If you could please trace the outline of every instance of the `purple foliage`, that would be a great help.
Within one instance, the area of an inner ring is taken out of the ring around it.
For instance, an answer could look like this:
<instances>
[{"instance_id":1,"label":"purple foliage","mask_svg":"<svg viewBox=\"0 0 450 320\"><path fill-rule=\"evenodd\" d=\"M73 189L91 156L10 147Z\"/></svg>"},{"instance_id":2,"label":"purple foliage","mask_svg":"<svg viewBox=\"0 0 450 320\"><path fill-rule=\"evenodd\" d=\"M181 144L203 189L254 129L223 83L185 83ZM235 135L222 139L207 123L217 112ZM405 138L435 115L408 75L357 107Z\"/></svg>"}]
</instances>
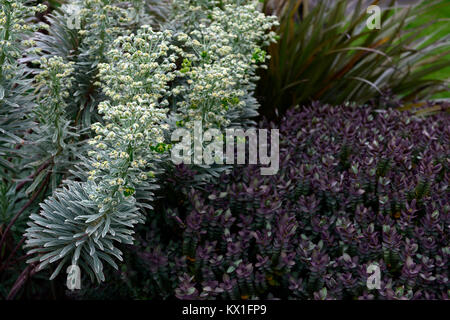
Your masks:
<instances>
[{"instance_id":1,"label":"purple foliage","mask_svg":"<svg viewBox=\"0 0 450 320\"><path fill-rule=\"evenodd\" d=\"M155 282L155 294L189 299L238 298L363 299L447 299L449 294L449 227L450 223L448 181L450 128L447 113L419 119L394 110L376 111L368 107L326 106L315 104L310 108L289 111L280 125L280 170L275 176L260 176L258 166L236 167L231 175L223 176L216 184L187 191L185 206L160 213L163 217L154 221L145 244L152 253L141 254L151 269ZM366 269L370 263L377 263L381 270L381 289L368 290Z\"/></svg>"}]
</instances>

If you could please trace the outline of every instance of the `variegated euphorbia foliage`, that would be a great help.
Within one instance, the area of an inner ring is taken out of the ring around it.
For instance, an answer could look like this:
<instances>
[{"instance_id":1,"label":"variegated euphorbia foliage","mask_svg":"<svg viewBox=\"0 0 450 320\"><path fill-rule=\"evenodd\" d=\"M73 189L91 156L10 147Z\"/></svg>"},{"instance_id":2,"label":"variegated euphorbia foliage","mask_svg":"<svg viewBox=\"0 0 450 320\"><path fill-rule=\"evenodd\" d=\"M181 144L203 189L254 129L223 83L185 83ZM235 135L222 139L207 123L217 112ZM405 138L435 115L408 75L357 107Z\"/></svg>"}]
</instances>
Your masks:
<instances>
[{"instance_id":1,"label":"variegated euphorbia foliage","mask_svg":"<svg viewBox=\"0 0 450 320\"><path fill-rule=\"evenodd\" d=\"M104 281L103 261L118 268L112 257L122 260L122 252L117 248L116 243L133 243L134 225L144 221L144 208L152 208L153 190L158 187L157 175L168 161L167 157L168 145L166 139L173 123L189 128L192 120L203 120L204 126L226 127L237 124L248 125L250 117L256 115L257 104L253 96L255 73L258 64L267 59L262 48L275 39L270 29L277 19L260 14L257 1L228 1L219 7L206 5L207 16L193 32L183 24L169 23L163 31L157 32L145 25L116 39L111 39L121 29L104 27L111 20L121 22L123 11L110 5L104 14L98 15L92 12L102 1L80 1L82 16L86 22L81 34L91 47L99 47L100 51L92 50L93 58L102 62L97 64L99 81L95 83L107 98L97 105L103 120L90 126L96 135L89 141L90 147L88 155L78 167L76 174L83 181L69 180L41 205L42 210L32 214L26 234L29 253L34 255L29 261L41 269L57 261L51 278L55 277L66 264L78 265L95 279ZM105 41L96 40L89 28L103 28ZM201 1L174 1L174 5L202 5ZM193 14L190 10L178 13L177 17Z\"/></svg>"}]
</instances>

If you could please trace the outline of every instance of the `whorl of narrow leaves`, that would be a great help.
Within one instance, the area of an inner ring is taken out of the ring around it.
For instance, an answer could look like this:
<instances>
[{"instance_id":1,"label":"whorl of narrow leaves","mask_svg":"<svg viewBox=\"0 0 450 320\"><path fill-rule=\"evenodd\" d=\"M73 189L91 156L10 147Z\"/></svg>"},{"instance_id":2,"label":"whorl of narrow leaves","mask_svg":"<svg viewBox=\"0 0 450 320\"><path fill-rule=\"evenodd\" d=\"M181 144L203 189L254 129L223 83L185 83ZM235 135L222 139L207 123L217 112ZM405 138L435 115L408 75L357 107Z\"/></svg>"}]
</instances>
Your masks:
<instances>
[{"instance_id":1,"label":"whorl of narrow leaves","mask_svg":"<svg viewBox=\"0 0 450 320\"><path fill-rule=\"evenodd\" d=\"M32 222L28 223L29 227L25 234L27 238L27 246L33 248L28 252L36 256L27 262L39 262L38 270L44 268L50 263L58 262L51 277L52 280L59 273L64 265L69 262L74 265L80 265L91 277L93 282L95 277L99 281L104 281L103 266L102 260L108 263L117 269L117 266L112 257L122 261L122 252L114 246L115 242L132 244L133 226L137 223L143 222L143 217L132 201L122 201L113 214L105 215L101 221L102 214L98 213L97 203L89 199L89 195L96 193L95 185L83 183L68 181L67 186L56 191L53 196L42 203L40 213L30 215Z\"/></svg>"}]
</instances>

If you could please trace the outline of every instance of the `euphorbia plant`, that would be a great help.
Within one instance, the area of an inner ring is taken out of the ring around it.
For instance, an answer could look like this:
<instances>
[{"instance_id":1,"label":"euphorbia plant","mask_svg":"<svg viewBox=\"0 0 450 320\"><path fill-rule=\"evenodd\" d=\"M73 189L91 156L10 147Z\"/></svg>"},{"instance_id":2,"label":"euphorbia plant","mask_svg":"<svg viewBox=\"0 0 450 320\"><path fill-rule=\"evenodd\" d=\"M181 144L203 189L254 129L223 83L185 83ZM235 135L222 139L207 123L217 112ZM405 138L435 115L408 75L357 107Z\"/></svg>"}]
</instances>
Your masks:
<instances>
[{"instance_id":1,"label":"euphorbia plant","mask_svg":"<svg viewBox=\"0 0 450 320\"><path fill-rule=\"evenodd\" d=\"M257 63L264 62L265 54L261 47L273 40L274 35L268 31L275 22L275 18L265 16L258 11L258 2L250 1L244 5L239 2L228 1L222 6L212 6L197 31L171 24L163 31L155 32L147 25L142 26L134 33L120 37L110 44L104 54L105 62L98 64L99 84L106 99L98 104L98 110L103 120L90 126L97 135L88 142L92 146L74 173L81 181L71 179L42 204L40 213L33 213L26 234L29 253L35 256L27 261L37 264L38 271L54 262L59 262L50 278L54 278L69 261L74 265L80 265L93 279L104 280L102 260L117 268L112 256L122 260L122 253L115 243L132 243L135 224L144 221L143 211L150 207L154 189L158 187L157 175L168 163L164 136L174 124L181 122L188 127L192 120L203 119L205 126L247 125L257 106L252 94ZM202 5L191 1L175 1L175 4ZM82 35L89 39L94 36L88 32ZM104 42L98 42L101 49Z\"/></svg>"}]
</instances>

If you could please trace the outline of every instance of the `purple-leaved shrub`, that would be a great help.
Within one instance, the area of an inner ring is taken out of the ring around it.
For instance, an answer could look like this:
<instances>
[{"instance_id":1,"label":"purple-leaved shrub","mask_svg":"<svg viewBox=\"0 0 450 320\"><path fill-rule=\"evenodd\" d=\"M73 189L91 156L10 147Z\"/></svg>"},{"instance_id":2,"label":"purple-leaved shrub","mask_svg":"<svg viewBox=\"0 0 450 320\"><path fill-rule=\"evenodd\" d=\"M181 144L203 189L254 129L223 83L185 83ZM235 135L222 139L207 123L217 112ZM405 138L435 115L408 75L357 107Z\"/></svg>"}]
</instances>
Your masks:
<instances>
[{"instance_id":1,"label":"purple-leaved shrub","mask_svg":"<svg viewBox=\"0 0 450 320\"><path fill-rule=\"evenodd\" d=\"M141 243L140 256L147 265L152 276L148 289L152 296L165 298L173 296L182 299L246 298L319 299L449 299L449 227L450 223L448 181L450 131L448 113L419 118L390 109L379 111L369 107L313 105L309 108L290 110L280 124L280 171L274 176L260 176L258 166L237 166L231 175L223 175L217 183L198 190L185 188L185 197L179 200L178 208L166 208L162 215L153 219L146 238ZM377 263L381 271L381 289L367 289L367 266ZM186 168L179 168L178 177L189 180L193 173Z\"/></svg>"}]
</instances>

